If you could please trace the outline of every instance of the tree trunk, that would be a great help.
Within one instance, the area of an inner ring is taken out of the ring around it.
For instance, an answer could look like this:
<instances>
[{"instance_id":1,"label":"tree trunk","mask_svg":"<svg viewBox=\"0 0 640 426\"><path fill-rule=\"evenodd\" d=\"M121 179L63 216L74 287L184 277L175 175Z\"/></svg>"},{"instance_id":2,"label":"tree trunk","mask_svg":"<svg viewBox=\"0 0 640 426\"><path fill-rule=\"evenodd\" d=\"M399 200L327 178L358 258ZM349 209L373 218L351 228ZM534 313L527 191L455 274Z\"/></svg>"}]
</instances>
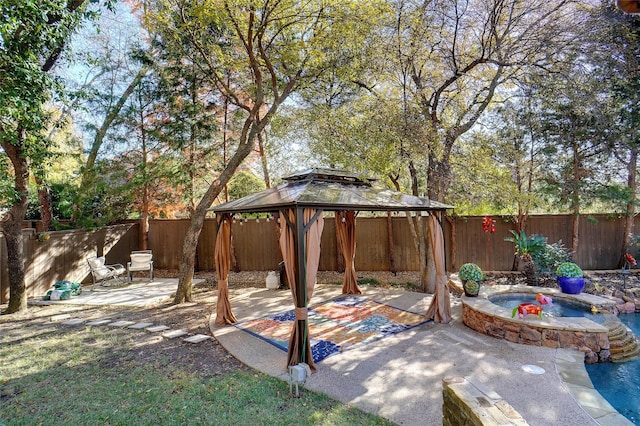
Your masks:
<instances>
[{"instance_id":1,"label":"tree trunk","mask_svg":"<svg viewBox=\"0 0 640 426\"><path fill-rule=\"evenodd\" d=\"M430 275L428 269L426 236L424 224L420 213L416 213L416 229L418 240L417 239L419 250L418 249L419 256L420 274L420 278L423 292L434 292L430 290L430 281L429 283Z\"/></svg>"},{"instance_id":2,"label":"tree trunk","mask_svg":"<svg viewBox=\"0 0 640 426\"><path fill-rule=\"evenodd\" d=\"M450 216L445 216L446 220L449 222L451 231L451 264L450 266L452 270L457 270L457 238L456 219Z\"/></svg>"},{"instance_id":3,"label":"tree trunk","mask_svg":"<svg viewBox=\"0 0 640 426\"><path fill-rule=\"evenodd\" d=\"M262 133L257 136L258 144L258 148L261 161L261 164L263 172L264 181L267 188L271 188L270 174L269 174L267 158ZM265 136L266 139L266 133Z\"/></svg>"},{"instance_id":4,"label":"tree trunk","mask_svg":"<svg viewBox=\"0 0 640 426\"><path fill-rule=\"evenodd\" d=\"M144 118L144 113L142 108L140 108L140 127L142 147L142 170L144 181L143 187L142 202L140 220L141 225L140 229L141 235L141 244L140 246L141 250L147 250L149 246L148 242L149 236L149 183L147 166L148 160L147 142Z\"/></svg>"},{"instance_id":5,"label":"tree trunk","mask_svg":"<svg viewBox=\"0 0 640 426\"><path fill-rule=\"evenodd\" d=\"M425 233L424 243L426 256L425 261L426 274L425 279L424 291L428 293L434 294L436 290L437 273L436 273L434 253L433 252L433 248L431 244L431 239L428 234L431 232L435 232L430 229L431 221L427 221L427 229Z\"/></svg>"},{"instance_id":6,"label":"tree trunk","mask_svg":"<svg viewBox=\"0 0 640 426\"><path fill-rule=\"evenodd\" d=\"M527 285L532 286L538 286L538 278L535 272L535 263L530 255L524 255L522 258L525 277L526 279Z\"/></svg>"},{"instance_id":7,"label":"tree trunk","mask_svg":"<svg viewBox=\"0 0 640 426\"><path fill-rule=\"evenodd\" d=\"M233 232L231 230L231 241L230 248L231 266L230 270L236 273L240 272L241 268L237 258L233 236Z\"/></svg>"},{"instance_id":8,"label":"tree trunk","mask_svg":"<svg viewBox=\"0 0 640 426\"><path fill-rule=\"evenodd\" d=\"M338 221L341 219L337 213L335 216L336 227L335 225L336 243L336 258L337 264L336 271L340 273L344 273L346 268L345 262L344 255L340 241L340 237L338 233Z\"/></svg>"},{"instance_id":9,"label":"tree trunk","mask_svg":"<svg viewBox=\"0 0 640 426\"><path fill-rule=\"evenodd\" d=\"M49 191L45 183L42 178L36 175L35 179L37 187L38 198L40 207L42 227L44 232L50 231L52 227L53 215L52 207L51 198Z\"/></svg>"},{"instance_id":10,"label":"tree trunk","mask_svg":"<svg viewBox=\"0 0 640 426\"><path fill-rule=\"evenodd\" d=\"M390 271L396 276L397 268L395 258L395 253L393 232L391 212L387 212L387 227L388 245L388 249L390 261Z\"/></svg>"},{"instance_id":11,"label":"tree trunk","mask_svg":"<svg viewBox=\"0 0 640 426\"><path fill-rule=\"evenodd\" d=\"M450 184L450 164L448 156L441 159L436 158L436 156L431 153L429 154L428 179L429 184L428 187L428 197L435 201L444 202L444 198Z\"/></svg>"},{"instance_id":12,"label":"tree trunk","mask_svg":"<svg viewBox=\"0 0 640 426\"><path fill-rule=\"evenodd\" d=\"M85 191L93 184L94 178L94 167L97 156L109 128L122 109L134 90L142 80L150 69L144 65L139 71L132 81L127 87L114 106L108 110L104 120L101 126L97 131L88 155L82 175L80 187L81 191ZM77 220L80 213L83 202L83 198L81 194L74 207L72 221Z\"/></svg>"},{"instance_id":13,"label":"tree trunk","mask_svg":"<svg viewBox=\"0 0 640 426\"><path fill-rule=\"evenodd\" d=\"M571 196L571 207L573 216L572 227L572 257L575 262L575 254L577 253L579 240L579 230L580 208L580 196L579 192L581 176L582 162L580 155L580 147L577 141L573 139L572 143L573 155L573 173L572 178L573 192Z\"/></svg>"},{"instance_id":14,"label":"tree trunk","mask_svg":"<svg viewBox=\"0 0 640 426\"><path fill-rule=\"evenodd\" d=\"M3 313L9 314L27 310L27 296L25 280L25 266L22 227L22 222L26 213L28 202L28 188L29 174L28 163L23 151L24 133L20 128L19 132L18 143L14 145L7 141L1 141L2 146L12 163L14 171L14 188L16 195L15 200L2 222L2 226L5 237L7 249L10 296L7 309Z\"/></svg>"},{"instance_id":15,"label":"tree trunk","mask_svg":"<svg viewBox=\"0 0 640 426\"><path fill-rule=\"evenodd\" d=\"M435 293L436 281L435 262L433 256L432 250L430 250L430 241L427 237L428 228L426 231L422 218L421 213L416 213L416 225L414 233L415 242L418 250L420 270L420 278L423 291L429 293ZM409 161L409 169L412 185L412 192L414 196L419 196L419 192L417 172L415 165L413 161Z\"/></svg>"},{"instance_id":16,"label":"tree trunk","mask_svg":"<svg viewBox=\"0 0 640 426\"><path fill-rule=\"evenodd\" d=\"M634 146L630 150L630 158L627 164L627 171L628 175L627 180L627 187L629 190L629 198L627 201L624 226L623 243L620 255L620 260L618 264L618 268L622 268L625 264L625 254L629 253L632 243L632 237L634 229L635 206L636 200L636 173L638 152L638 148Z\"/></svg>"},{"instance_id":17,"label":"tree trunk","mask_svg":"<svg viewBox=\"0 0 640 426\"><path fill-rule=\"evenodd\" d=\"M262 129L257 126L250 125L251 129L244 137L244 142L241 141L235 153L227 165L218 178L213 181L196 207L184 240L180 267L178 287L174 299L174 303L178 304L192 301L192 284L194 273L196 252L198 240L202 229L207 210L226 185L244 159L252 152L255 143L256 135Z\"/></svg>"}]
</instances>

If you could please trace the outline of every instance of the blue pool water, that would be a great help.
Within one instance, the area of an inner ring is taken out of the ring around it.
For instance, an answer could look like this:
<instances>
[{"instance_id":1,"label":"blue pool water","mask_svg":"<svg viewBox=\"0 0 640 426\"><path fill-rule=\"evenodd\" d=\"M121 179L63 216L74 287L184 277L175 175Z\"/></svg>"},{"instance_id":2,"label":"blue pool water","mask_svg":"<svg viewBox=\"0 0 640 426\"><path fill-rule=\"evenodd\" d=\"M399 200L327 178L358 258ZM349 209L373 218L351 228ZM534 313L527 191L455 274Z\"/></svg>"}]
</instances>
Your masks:
<instances>
[{"instance_id":1,"label":"blue pool water","mask_svg":"<svg viewBox=\"0 0 640 426\"><path fill-rule=\"evenodd\" d=\"M586 305L559 299L553 299L553 306L543 305L543 316L558 317L580 317L584 316L591 317L590 307ZM501 294L490 297L491 302L505 308L512 309L523 303L536 303L534 294L527 294L515 293L513 294Z\"/></svg>"},{"instance_id":2,"label":"blue pool water","mask_svg":"<svg viewBox=\"0 0 640 426\"><path fill-rule=\"evenodd\" d=\"M640 359L619 363L602 363L586 365L586 368L594 386L603 397L620 413L637 425L640 425ZM636 336L640 336L640 314L620 314L619 319L624 323L633 331Z\"/></svg>"},{"instance_id":3,"label":"blue pool water","mask_svg":"<svg viewBox=\"0 0 640 426\"><path fill-rule=\"evenodd\" d=\"M640 425L640 359L619 363L608 363L587 364L586 368L596 390L619 412L636 425ZM555 299L551 308L547 305L543 306L543 316L560 317L579 317L583 316L598 322L603 320L602 316L594 315L590 312L590 308L584 305L563 300ZM499 294L490 298L491 302L508 309L512 309L522 303L535 303L535 295L523 294ZM640 314L620 314L619 319L633 331L636 336L640 336Z\"/></svg>"}]
</instances>

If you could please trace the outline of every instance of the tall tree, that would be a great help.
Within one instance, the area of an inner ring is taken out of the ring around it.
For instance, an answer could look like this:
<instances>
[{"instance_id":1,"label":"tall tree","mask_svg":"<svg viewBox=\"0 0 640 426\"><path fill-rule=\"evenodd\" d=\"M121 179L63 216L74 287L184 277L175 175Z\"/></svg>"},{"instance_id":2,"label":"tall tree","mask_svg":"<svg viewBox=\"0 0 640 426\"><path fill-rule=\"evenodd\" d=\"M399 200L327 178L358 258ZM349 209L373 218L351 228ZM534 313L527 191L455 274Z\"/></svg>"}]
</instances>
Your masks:
<instances>
[{"instance_id":1,"label":"tall tree","mask_svg":"<svg viewBox=\"0 0 640 426\"><path fill-rule=\"evenodd\" d=\"M597 80L593 79L588 71L576 68L572 74L543 90L540 96L545 99L545 110L541 112L541 123L545 141L544 153L547 160L544 177L547 190L558 206L567 207L573 216L571 250L576 253L579 242L579 225L582 210L594 201L592 194L600 191L602 182L597 173L602 169L603 153L609 139L607 129L609 122L606 118L608 114L604 113L607 109L606 102L598 94L602 93L602 87Z\"/></svg>"},{"instance_id":2,"label":"tall tree","mask_svg":"<svg viewBox=\"0 0 640 426\"><path fill-rule=\"evenodd\" d=\"M40 159L46 152L46 139L43 135L49 117L43 106L49 100L55 84L50 72L60 57L70 36L89 15L88 2L84 0L62 2L54 0L31 1L19 0L6 0L3 5L0 27L0 96L4 101L0 104L0 144L11 161L13 169L13 202L2 223L7 245L9 264L10 298L6 314L25 310L27 306L24 276L25 271L22 235L22 223L27 205L30 162L40 163Z\"/></svg>"},{"instance_id":3,"label":"tall tree","mask_svg":"<svg viewBox=\"0 0 640 426\"><path fill-rule=\"evenodd\" d=\"M600 7L593 10L592 17L592 28L595 30L590 32L591 58L596 71L610 91L610 97L612 102L611 123L609 129L613 131L611 142L611 151L615 157L624 167L627 176L622 177L625 189L611 191L617 201L623 204L625 223L620 254L619 267L624 266L625 254L632 250L637 201L637 176L638 156L640 149L640 79L640 22L637 17L622 13L611 4L603 2Z\"/></svg>"},{"instance_id":4,"label":"tall tree","mask_svg":"<svg viewBox=\"0 0 640 426\"><path fill-rule=\"evenodd\" d=\"M428 193L430 198L443 201L451 180L450 158L455 142L473 127L496 96L500 87L517 78L528 67L548 68L551 62L562 58L561 52L573 43L572 29L580 18L570 0L551 2L540 0L525 2L513 0L461 0L442 2L399 0L396 7L399 23L394 30L400 34L398 68L407 67L411 76L413 101L421 110L426 137L422 142L427 148Z\"/></svg>"},{"instance_id":5,"label":"tall tree","mask_svg":"<svg viewBox=\"0 0 640 426\"><path fill-rule=\"evenodd\" d=\"M180 0L169 0L155 2L156 13L149 15L148 23L166 40L171 40L176 49L181 50L185 40L191 44L197 55L189 56L192 49L184 50L185 58L205 70L213 86L244 114L235 151L223 168L214 179L196 206L183 246L178 288L174 300L175 304L190 301L195 259L195 250L207 210L241 163L254 149L257 138L276 114L280 106L296 90L330 71L335 63L332 49L344 43L347 38L371 30L366 27L364 17L374 17L375 5L352 1L310 1L302 3L286 0L278 2L239 0L234 1L204 0L193 3Z\"/></svg>"}]
</instances>

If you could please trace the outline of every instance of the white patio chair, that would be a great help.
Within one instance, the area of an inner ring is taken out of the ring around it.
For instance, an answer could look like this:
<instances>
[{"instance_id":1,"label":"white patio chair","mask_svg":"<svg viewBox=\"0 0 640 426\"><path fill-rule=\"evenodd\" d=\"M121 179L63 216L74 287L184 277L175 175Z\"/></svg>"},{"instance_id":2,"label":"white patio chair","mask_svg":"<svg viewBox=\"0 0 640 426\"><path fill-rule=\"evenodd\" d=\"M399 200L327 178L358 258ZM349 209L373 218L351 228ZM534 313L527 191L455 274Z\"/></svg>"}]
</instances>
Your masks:
<instances>
[{"instance_id":1,"label":"white patio chair","mask_svg":"<svg viewBox=\"0 0 640 426\"><path fill-rule=\"evenodd\" d=\"M123 265L119 264L106 265L104 256L100 257L92 257L87 259L88 264L91 272L93 282L92 289L98 283L102 283L102 285L111 280L114 280L119 283L125 283L123 276L126 270Z\"/></svg>"},{"instance_id":2,"label":"white patio chair","mask_svg":"<svg viewBox=\"0 0 640 426\"><path fill-rule=\"evenodd\" d=\"M127 263L128 279L132 282L132 272L145 271L149 271L150 275L150 281L153 281L153 267L152 252L149 250L145 250L143 251L132 251L130 257L131 257L131 261Z\"/></svg>"}]
</instances>

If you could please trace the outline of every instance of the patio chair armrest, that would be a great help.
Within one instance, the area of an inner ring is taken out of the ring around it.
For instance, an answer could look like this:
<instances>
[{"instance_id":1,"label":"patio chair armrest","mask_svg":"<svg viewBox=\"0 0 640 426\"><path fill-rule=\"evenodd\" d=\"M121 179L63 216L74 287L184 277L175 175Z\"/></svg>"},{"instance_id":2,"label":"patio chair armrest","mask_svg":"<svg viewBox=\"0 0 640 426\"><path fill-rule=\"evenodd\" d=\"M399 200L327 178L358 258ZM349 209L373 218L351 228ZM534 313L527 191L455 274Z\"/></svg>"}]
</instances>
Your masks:
<instances>
[{"instance_id":1,"label":"patio chair armrest","mask_svg":"<svg viewBox=\"0 0 640 426\"><path fill-rule=\"evenodd\" d=\"M120 270L124 269L124 266L121 264L113 264L109 265L103 265L107 268L112 271Z\"/></svg>"}]
</instances>

